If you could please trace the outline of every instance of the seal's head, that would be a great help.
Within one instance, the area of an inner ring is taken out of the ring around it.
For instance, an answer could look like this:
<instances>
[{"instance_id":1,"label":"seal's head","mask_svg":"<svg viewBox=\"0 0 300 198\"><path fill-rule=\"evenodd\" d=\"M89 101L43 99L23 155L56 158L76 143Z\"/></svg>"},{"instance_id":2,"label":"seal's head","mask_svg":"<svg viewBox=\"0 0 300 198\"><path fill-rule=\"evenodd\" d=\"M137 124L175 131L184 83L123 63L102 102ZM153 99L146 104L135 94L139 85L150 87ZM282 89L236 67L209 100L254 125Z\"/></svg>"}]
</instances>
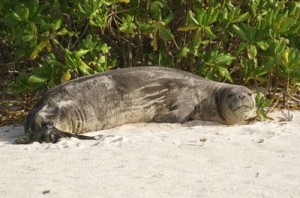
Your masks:
<instances>
[{"instance_id":1,"label":"seal's head","mask_svg":"<svg viewBox=\"0 0 300 198\"><path fill-rule=\"evenodd\" d=\"M217 97L218 97L219 112L221 112L222 116L221 116L223 120L224 120L226 124L234 124L240 122L249 118L253 117L256 107L255 103L255 99L251 90L246 87L242 86L230 85L231 86L226 86L221 89L223 89Z\"/></svg>"}]
</instances>

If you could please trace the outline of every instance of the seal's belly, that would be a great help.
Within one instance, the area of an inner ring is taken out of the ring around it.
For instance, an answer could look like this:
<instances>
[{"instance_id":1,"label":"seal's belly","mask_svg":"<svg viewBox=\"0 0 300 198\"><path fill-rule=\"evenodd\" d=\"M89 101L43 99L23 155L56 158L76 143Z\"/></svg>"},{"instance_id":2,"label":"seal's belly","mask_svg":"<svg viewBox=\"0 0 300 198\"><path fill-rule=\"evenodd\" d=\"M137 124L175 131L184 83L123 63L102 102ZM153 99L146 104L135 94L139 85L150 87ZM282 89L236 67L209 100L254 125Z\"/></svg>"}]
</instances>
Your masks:
<instances>
[{"instance_id":1,"label":"seal's belly","mask_svg":"<svg viewBox=\"0 0 300 198\"><path fill-rule=\"evenodd\" d=\"M79 101L76 103L64 102L65 105L60 105L58 115L54 121L54 126L60 130L69 132L77 134L100 130L107 129L122 125L131 123L148 122L152 121L155 116L162 113L169 111L166 96L160 96L156 98L147 99L147 97L136 97L132 98L131 99L132 95L121 98L123 100L114 100L115 96L107 96L112 100L102 99L106 101L99 100L97 103L87 103L86 100Z\"/></svg>"}]
</instances>

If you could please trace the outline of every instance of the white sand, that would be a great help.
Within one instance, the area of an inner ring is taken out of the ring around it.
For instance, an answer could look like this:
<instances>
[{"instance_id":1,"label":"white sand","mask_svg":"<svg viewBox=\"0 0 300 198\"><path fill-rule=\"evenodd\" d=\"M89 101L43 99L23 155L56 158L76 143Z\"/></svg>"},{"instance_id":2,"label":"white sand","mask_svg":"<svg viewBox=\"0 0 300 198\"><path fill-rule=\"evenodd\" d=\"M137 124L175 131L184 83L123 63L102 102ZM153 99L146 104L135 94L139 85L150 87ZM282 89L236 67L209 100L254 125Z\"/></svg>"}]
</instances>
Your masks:
<instances>
[{"instance_id":1,"label":"white sand","mask_svg":"<svg viewBox=\"0 0 300 198\"><path fill-rule=\"evenodd\" d=\"M63 139L58 144L35 143L28 145L12 145L13 139L24 134L23 128L9 126L0 128L0 197L90 197L211 197L300 197L300 112L293 112L294 118L291 122L280 122L275 120L271 122L258 122L248 125L226 126L208 122L191 122L186 125L174 124L144 124L128 125L105 131L90 133L90 135L105 134L105 139L80 141L76 139ZM199 140L205 138L208 140L204 144Z\"/></svg>"}]
</instances>

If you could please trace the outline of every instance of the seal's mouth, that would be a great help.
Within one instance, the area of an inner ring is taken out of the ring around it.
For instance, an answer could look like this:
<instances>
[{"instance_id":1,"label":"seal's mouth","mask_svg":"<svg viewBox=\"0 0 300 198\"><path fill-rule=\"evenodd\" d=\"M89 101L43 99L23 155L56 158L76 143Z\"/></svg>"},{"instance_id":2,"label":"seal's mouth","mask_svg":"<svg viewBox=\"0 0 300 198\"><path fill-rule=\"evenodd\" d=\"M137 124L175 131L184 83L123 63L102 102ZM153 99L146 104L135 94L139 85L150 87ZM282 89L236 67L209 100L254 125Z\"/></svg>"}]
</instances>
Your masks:
<instances>
[{"instance_id":1,"label":"seal's mouth","mask_svg":"<svg viewBox=\"0 0 300 198\"><path fill-rule=\"evenodd\" d=\"M234 107L230 107L232 111L242 110L247 111L251 111L255 108L254 105L246 105L242 104Z\"/></svg>"},{"instance_id":2,"label":"seal's mouth","mask_svg":"<svg viewBox=\"0 0 300 198\"><path fill-rule=\"evenodd\" d=\"M230 109L231 109L233 113L236 118L245 120L246 119L250 118L252 116L255 109L255 104L251 101L240 101L239 104L231 105Z\"/></svg>"}]
</instances>

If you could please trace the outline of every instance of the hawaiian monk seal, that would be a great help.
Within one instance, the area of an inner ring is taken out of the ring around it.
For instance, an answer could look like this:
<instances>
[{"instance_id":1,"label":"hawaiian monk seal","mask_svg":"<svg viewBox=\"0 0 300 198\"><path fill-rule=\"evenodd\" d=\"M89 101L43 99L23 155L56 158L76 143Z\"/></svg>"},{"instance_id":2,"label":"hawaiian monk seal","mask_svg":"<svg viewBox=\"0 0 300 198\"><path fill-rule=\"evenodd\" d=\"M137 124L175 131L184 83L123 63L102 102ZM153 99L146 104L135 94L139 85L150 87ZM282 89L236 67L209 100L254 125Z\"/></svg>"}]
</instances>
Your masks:
<instances>
[{"instance_id":1,"label":"hawaiian monk seal","mask_svg":"<svg viewBox=\"0 0 300 198\"><path fill-rule=\"evenodd\" d=\"M176 69L157 67L136 67L134 68L118 69L73 80L58 86L48 91L37 103L28 114L25 126L25 135L15 140L16 143L30 143L35 141L42 142L56 142L59 138L66 137L76 137L80 139L92 139L93 137L84 136L79 134L110 128L128 123L147 122L154 122L183 123L192 119L214 121L226 124L234 124L242 121L252 116L255 109L255 101L252 93L247 87L216 82L202 78L196 75Z\"/></svg>"}]
</instances>

